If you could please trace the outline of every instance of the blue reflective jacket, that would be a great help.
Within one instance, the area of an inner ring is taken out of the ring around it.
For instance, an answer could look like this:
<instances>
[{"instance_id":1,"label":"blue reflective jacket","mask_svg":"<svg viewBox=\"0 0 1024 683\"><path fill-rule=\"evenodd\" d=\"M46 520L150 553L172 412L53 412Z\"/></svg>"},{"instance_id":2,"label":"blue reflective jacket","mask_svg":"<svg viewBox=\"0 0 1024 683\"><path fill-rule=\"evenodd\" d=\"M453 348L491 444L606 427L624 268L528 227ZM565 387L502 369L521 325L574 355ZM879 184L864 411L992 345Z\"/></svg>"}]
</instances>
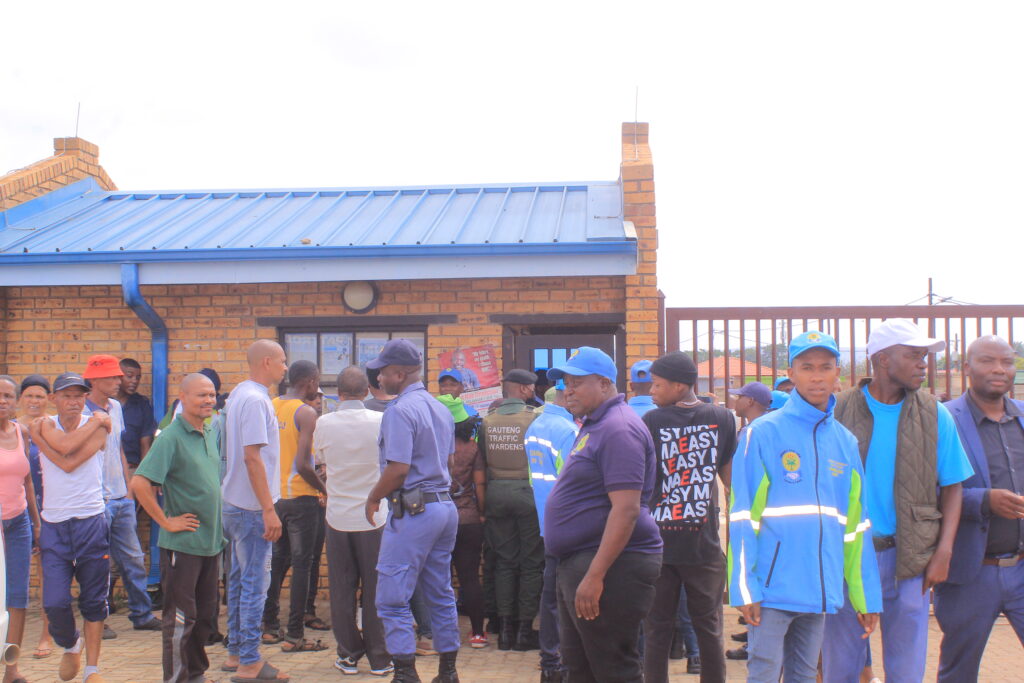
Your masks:
<instances>
[{"instance_id":1,"label":"blue reflective jacket","mask_svg":"<svg viewBox=\"0 0 1024 683\"><path fill-rule=\"evenodd\" d=\"M881 612L881 589L865 504L863 469L855 436L833 418L834 397L830 397L827 413L816 409L794 391L783 408L762 416L748 426L733 461L730 519L729 576L731 605L761 602L763 606L804 613L835 613L844 603L844 579L852 607L863 614Z\"/></svg>"},{"instance_id":2,"label":"blue reflective jacket","mask_svg":"<svg viewBox=\"0 0 1024 683\"><path fill-rule=\"evenodd\" d=\"M535 502L542 534L544 527L544 510L549 493L553 488L564 463L570 452L577 436L578 429L570 413L562 407L550 402L545 404L543 410L527 429L525 437L525 447L528 459Z\"/></svg>"}]
</instances>

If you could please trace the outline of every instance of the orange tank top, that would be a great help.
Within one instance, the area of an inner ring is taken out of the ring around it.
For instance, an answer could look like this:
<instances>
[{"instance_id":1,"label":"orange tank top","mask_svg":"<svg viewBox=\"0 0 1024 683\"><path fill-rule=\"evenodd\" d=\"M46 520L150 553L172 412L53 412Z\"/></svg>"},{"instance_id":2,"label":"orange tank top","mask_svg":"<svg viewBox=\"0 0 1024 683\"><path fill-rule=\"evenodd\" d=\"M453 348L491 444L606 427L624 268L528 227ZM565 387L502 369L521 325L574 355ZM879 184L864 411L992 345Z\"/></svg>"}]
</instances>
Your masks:
<instances>
[{"instance_id":1,"label":"orange tank top","mask_svg":"<svg viewBox=\"0 0 1024 683\"><path fill-rule=\"evenodd\" d=\"M295 417L298 410L305 404L300 399L286 399L279 396L272 401L279 425L280 451L281 497L287 499L303 496L318 496L318 491L308 484L299 474L295 466L295 461L298 448L299 429L296 424Z\"/></svg>"}]
</instances>

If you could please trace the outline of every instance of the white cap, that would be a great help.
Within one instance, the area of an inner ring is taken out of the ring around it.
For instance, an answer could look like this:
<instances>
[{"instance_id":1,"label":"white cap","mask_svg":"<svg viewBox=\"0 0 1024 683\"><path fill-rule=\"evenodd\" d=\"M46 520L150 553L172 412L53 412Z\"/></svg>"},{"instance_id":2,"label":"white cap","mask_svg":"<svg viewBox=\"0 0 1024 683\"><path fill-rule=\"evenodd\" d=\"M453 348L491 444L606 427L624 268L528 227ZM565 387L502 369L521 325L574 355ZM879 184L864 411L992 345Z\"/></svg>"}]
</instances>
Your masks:
<instances>
[{"instance_id":1,"label":"white cap","mask_svg":"<svg viewBox=\"0 0 1024 683\"><path fill-rule=\"evenodd\" d=\"M946 346L943 341L927 337L911 320L899 318L893 318L885 321L871 332L867 344L867 352L869 357L892 346L901 345L919 348L927 348L929 352L936 352L941 350Z\"/></svg>"}]
</instances>

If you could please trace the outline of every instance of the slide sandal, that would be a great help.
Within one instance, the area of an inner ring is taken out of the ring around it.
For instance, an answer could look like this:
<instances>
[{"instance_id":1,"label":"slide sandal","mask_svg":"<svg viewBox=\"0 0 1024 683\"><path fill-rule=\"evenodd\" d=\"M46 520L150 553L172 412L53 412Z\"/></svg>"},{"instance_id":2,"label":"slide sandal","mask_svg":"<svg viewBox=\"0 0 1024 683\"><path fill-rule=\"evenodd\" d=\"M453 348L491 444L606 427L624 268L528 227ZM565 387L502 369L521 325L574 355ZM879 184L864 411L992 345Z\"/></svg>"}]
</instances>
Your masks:
<instances>
[{"instance_id":1,"label":"slide sandal","mask_svg":"<svg viewBox=\"0 0 1024 683\"><path fill-rule=\"evenodd\" d=\"M263 666L255 678L236 676L232 676L229 680L233 683L264 683L267 681L274 681L278 683L288 683L291 678L278 678L279 670L274 667L268 662L264 662Z\"/></svg>"}]
</instances>

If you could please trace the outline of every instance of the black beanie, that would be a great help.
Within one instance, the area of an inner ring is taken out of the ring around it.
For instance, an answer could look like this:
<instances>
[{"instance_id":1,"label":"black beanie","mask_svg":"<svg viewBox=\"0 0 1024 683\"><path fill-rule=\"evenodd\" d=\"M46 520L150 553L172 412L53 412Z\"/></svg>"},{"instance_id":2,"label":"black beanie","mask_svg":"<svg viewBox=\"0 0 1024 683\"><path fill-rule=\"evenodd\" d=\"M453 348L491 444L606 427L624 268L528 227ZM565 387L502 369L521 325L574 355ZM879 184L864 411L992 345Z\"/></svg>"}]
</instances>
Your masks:
<instances>
[{"instance_id":1,"label":"black beanie","mask_svg":"<svg viewBox=\"0 0 1024 683\"><path fill-rule=\"evenodd\" d=\"M670 381L686 384L690 386L695 385L698 374L697 368L690 356L680 351L674 351L666 354L653 362L650 369L650 373Z\"/></svg>"}]
</instances>

